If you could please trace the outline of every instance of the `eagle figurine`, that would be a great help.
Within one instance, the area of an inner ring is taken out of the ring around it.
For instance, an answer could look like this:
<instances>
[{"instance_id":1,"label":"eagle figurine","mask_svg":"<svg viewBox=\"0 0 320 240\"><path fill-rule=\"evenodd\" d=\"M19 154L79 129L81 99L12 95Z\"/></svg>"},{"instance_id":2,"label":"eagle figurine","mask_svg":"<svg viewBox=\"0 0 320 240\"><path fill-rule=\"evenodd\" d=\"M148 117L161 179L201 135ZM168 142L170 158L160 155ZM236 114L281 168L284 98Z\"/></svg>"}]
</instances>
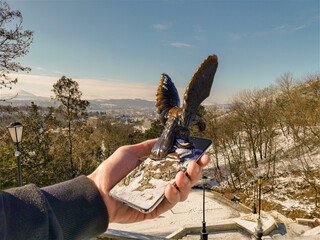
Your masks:
<instances>
[{"instance_id":1,"label":"eagle figurine","mask_svg":"<svg viewBox=\"0 0 320 240\"><path fill-rule=\"evenodd\" d=\"M152 148L150 158L154 160L159 160L163 159L172 151L173 145L177 145L180 148L185 148L189 149L194 147L193 143L189 141L189 136L190 134L189 127L193 125L197 125L200 131L204 130L206 126L204 121L196 114L196 112L201 103L210 95L211 88L218 64L217 55L210 55L203 61L194 74L191 79L184 95L183 105L180 109L180 102L178 92L170 77L166 74L161 74L160 84L157 90L156 101L157 113L160 114L160 120L165 127L160 137L156 143Z\"/></svg>"}]
</instances>

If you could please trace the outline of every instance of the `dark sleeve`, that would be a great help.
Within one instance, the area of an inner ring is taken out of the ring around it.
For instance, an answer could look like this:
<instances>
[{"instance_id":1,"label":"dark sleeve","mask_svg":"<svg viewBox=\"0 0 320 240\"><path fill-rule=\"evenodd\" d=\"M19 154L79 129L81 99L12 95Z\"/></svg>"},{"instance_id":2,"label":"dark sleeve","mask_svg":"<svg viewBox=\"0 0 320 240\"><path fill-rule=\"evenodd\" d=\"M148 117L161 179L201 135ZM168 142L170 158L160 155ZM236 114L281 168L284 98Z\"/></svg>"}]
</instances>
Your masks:
<instances>
[{"instance_id":1,"label":"dark sleeve","mask_svg":"<svg viewBox=\"0 0 320 240\"><path fill-rule=\"evenodd\" d=\"M108 226L108 212L103 200L98 190L90 180L86 176L82 176L75 179L47 187L40 189L33 185L29 185L0 192L0 239L83 239L92 237L104 232Z\"/></svg>"}]
</instances>

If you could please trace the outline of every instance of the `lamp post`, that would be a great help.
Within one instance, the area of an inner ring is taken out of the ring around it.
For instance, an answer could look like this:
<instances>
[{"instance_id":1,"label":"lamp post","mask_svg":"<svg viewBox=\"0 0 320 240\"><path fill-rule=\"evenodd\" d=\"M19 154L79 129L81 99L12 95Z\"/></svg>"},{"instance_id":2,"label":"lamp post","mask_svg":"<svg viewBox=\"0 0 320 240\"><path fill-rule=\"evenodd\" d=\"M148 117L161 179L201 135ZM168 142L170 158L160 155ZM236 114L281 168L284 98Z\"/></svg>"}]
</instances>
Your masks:
<instances>
[{"instance_id":1,"label":"lamp post","mask_svg":"<svg viewBox=\"0 0 320 240\"><path fill-rule=\"evenodd\" d=\"M17 148L15 152L14 151L14 156L17 157L18 175L18 185L21 186L22 186L22 180L21 169L20 156L21 154L19 150L19 143L20 143L22 139L23 131L24 126L21 123L17 122L13 122L15 123L11 123L7 128L11 137L13 142L16 144Z\"/></svg>"},{"instance_id":2,"label":"lamp post","mask_svg":"<svg viewBox=\"0 0 320 240\"><path fill-rule=\"evenodd\" d=\"M208 240L208 234L206 230L205 213L205 186L207 178L208 177L204 176L202 177L203 189L203 216L202 227L201 236L201 240Z\"/></svg>"},{"instance_id":3,"label":"lamp post","mask_svg":"<svg viewBox=\"0 0 320 240\"><path fill-rule=\"evenodd\" d=\"M260 174L257 178L258 183L259 187L259 215L257 224L256 233L256 238L257 240L261 240L263 235L263 231L262 226L261 217L260 212L261 214L261 187L263 180L263 176L261 175Z\"/></svg>"},{"instance_id":4,"label":"lamp post","mask_svg":"<svg viewBox=\"0 0 320 240\"><path fill-rule=\"evenodd\" d=\"M257 213L256 208L256 181L254 181L253 186L253 195L254 193L253 198L253 202L254 200L253 207L253 214L256 214Z\"/></svg>"},{"instance_id":5,"label":"lamp post","mask_svg":"<svg viewBox=\"0 0 320 240\"><path fill-rule=\"evenodd\" d=\"M263 180L263 176L259 175L261 176L256 177L258 178L259 192L259 218L260 220L260 216L261 204L261 187Z\"/></svg>"}]
</instances>

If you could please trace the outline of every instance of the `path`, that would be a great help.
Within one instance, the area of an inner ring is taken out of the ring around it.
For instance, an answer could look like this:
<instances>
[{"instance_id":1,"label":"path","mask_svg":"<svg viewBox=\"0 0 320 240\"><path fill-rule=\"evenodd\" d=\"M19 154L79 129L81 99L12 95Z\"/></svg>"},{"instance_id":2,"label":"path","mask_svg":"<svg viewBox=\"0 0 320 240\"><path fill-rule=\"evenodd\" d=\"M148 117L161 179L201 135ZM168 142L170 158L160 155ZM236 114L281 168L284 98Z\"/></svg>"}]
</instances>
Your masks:
<instances>
[{"instance_id":1,"label":"path","mask_svg":"<svg viewBox=\"0 0 320 240\"><path fill-rule=\"evenodd\" d=\"M172 210L167 212L152 220L149 220L137 223L127 224L118 224L112 223L109 225L109 229L113 229L126 231L147 234L155 236L160 236L164 237L185 226L198 224L200 227L202 224L202 190L198 189L193 189L186 201L178 203ZM206 221L208 225L213 224L220 220L239 217L241 209L232 208L229 206L224 204L220 201L214 200L218 197L211 192L206 192L206 198L205 202L206 206Z\"/></svg>"}]
</instances>

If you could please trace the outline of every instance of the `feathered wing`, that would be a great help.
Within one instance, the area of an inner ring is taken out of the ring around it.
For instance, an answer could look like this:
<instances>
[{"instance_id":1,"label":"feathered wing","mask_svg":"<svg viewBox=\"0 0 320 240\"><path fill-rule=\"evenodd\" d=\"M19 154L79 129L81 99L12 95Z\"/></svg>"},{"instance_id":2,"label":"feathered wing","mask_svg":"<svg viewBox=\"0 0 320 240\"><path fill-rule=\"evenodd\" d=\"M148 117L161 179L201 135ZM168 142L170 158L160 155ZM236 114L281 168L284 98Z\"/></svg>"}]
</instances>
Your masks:
<instances>
[{"instance_id":1,"label":"feathered wing","mask_svg":"<svg viewBox=\"0 0 320 240\"><path fill-rule=\"evenodd\" d=\"M211 55L206 58L199 67L194 74L191 79L185 93L184 98L182 113L182 122L184 127L189 127L191 121L195 115L197 110L200 105L210 94L211 88L216 70L218 65L218 60L216 55Z\"/></svg>"},{"instance_id":2,"label":"feathered wing","mask_svg":"<svg viewBox=\"0 0 320 240\"><path fill-rule=\"evenodd\" d=\"M174 107L180 107L180 102L178 92L174 84L169 76L165 74L161 74L160 84L157 90L156 97L156 101L157 113L162 114L168 110Z\"/></svg>"}]
</instances>

